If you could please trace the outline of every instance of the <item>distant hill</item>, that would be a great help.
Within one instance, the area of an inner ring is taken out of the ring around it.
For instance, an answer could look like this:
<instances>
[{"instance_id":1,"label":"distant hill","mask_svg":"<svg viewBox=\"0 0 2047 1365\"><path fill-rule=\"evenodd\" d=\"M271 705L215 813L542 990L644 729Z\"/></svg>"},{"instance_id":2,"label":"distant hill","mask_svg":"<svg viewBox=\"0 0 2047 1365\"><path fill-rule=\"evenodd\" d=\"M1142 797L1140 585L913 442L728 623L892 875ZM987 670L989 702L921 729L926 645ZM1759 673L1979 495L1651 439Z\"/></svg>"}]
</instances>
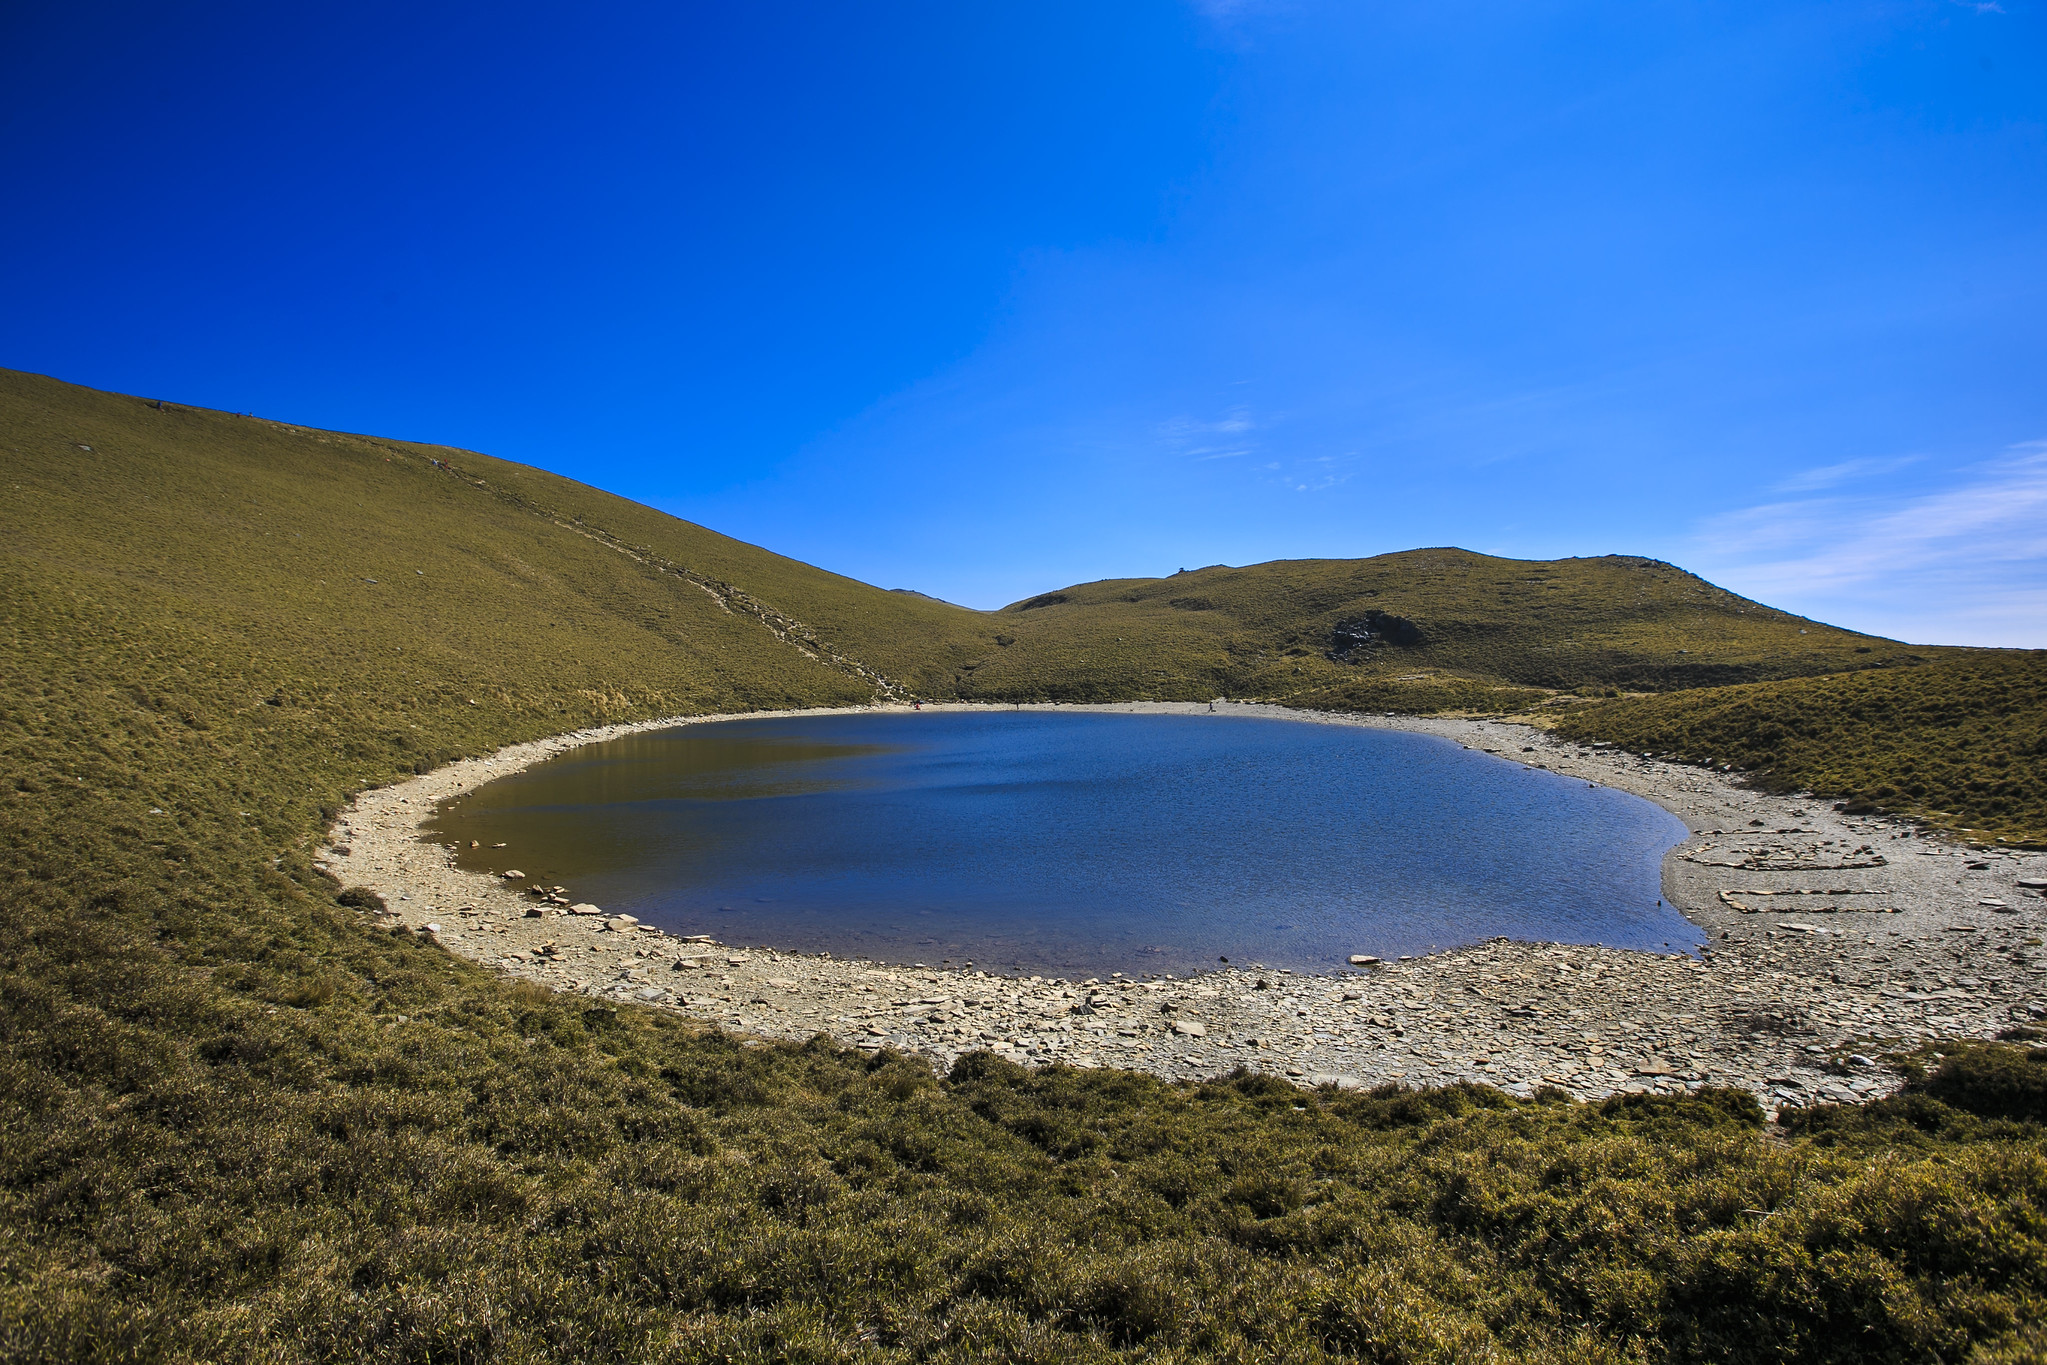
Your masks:
<instances>
[{"instance_id":1,"label":"distant hill","mask_svg":"<svg viewBox=\"0 0 2047 1365\"><path fill-rule=\"evenodd\" d=\"M1669 565L1633 558L1520 562L1437 548L1353 561L1292 561L1073 586L984 614L908 590L886 591L812 567L558 476L469 451L315 429L99 392L17 372L0 372L0 417L13 486L6 553L28 596L39 572L124 595L137 613L175 633L219 626L213 645L239 637L291 695L332 692L363 666L387 669L404 654L417 705L466 708L479 690L511 709L574 719L694 707L823 704L890 696L1094 700L1250 695L1406 710L1516 702L1522 688L1658 690L1798 676L1917 661L1929 653L1800 619L1726 592Z\"/></svg>"},{"instance_id":2,"label":"distant hill","mask_svg":"<svg viewBox=\"0 0 2047 1365\"><path fill-rule=\"evenodd\" d=\"M1216 566L1158 579L1110 580L1047 592L1002 609L996 650L965 665L954 685L966 696L1254 695L1399 710L1428 709L1439 692L1480 696L1485 688L1658 691L1914 663L1938 653L1828 626L1742 598L1666 563L1629 556L1524 562L1440 547L1354 560L1279 561L1242 568Z\"/></svg>"}]
</instances>

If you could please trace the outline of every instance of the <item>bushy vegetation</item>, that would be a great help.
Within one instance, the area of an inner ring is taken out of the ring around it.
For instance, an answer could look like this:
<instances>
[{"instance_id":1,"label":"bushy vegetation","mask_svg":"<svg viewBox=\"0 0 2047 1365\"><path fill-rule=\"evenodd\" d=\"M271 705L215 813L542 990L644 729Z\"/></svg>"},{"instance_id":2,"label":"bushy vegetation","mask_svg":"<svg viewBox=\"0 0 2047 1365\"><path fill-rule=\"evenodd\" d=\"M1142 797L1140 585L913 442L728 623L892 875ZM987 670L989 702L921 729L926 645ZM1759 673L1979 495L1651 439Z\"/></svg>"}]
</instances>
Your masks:
<instances>
[{"instance_id":1,"label":"bushy vegetation","mask_svg":"<svg viewBox=\"0 0 2047 1365\"><path fill-rule=\"evenodd\" d=\"M347 987L325 1002L261 1003L288 972L254 964L227 989L179 986L134 967L134 946L82 934L43 947L34 966L113 966L151 997L143 1007L88 989L18 1001L11 1011L5 1329L15 1358L983 1360L1189 1359L1862 1361L1955 1358L2037 1320L2047 1302L2041 1219L2047 1170L2038 1126L1978 1124L1927 1149L1909 1117L1816 1141L1770 1142L1748 1097L1515 1102L1488 1090L1305 1096L1270 1077L1176 1086L1129 1073L1024 1070L981 1054L940 1082L917 1060L847 1054L824 1044L748 1049L663 1019L502 988L409 939L377 939L314 907L293 946L314 948Z\"/></svg>"},{"instance_id":2,"label":"bushy vegetation","mask_svg":"<svg viewBox=\"0 0 2047 1365\"><path fill-rule=\"evenodd\" d=\"M7 1360L1091 1360L1886 1360L2021 1359L2047 1300L2047 1140L2027 1097L2031 1051L1992 1051L1963 1079L1779 1136L1745 1096L1515 1101L1488 1089L1308 1095L1265 1076L1180 1086L1125 1072L1026 1071L980 1055L939 1079L918 1059L852 1054L826 1042L756 1047L661 1016L513 985L409 935L372 930L374 900L312 870L313 841L350 791L590 720L866 699L868 680L801 652L670 566L731 586L903 675L946 676L958 641L1007 621L877 592L484 458L193 413L6 375L0 441L10 482L0 703L0 1351Z\"/></svg>"},{"instance_id":3,"label":"bushy vegetation","mask_svg":"<svg viewBox=\"0 0 2047 1365\"><path fill-rule=\"evenodd\" d=\"M1851 803L1850 809L1884 810L1917 816L1935 825L2018 842L2047 843L2047 651L1947 651L1929 664L1607 702L1574 711L1561 722L1559 731L1574 738L1610 740L1628 749L1744 771L1758 784L1779 791L1805 790Z\"/></svg>"}]
</instances>

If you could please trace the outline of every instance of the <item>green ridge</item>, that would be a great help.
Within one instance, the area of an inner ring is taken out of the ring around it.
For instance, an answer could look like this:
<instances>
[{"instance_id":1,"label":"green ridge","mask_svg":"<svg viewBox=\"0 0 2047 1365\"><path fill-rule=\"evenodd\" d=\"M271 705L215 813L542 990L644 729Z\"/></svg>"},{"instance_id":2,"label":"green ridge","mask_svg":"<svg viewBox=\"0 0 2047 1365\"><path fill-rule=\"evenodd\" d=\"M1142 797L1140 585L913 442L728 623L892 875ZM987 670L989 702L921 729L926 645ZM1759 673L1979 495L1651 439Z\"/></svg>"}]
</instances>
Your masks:
<instances>
[{"instance_id":1,"label":"green ridge","mask_svg":"<svg viewBox=\"0 0 2047 1365\"><path fill-rule=\"evenodd\" d=\"M1574 738L1599 738L1682 761L1737 769L1761 786L1778 791L1806 790L1854 803L1855 808L1896 811L1978 838L2047 845L2047 651L1951 650L1922 668L1881 670L1615 701L1567 715L1558 728Z\"/></svg>"},{"instance_id":2,"label":"green ridge","mask_svg":"<svg viewBox=\"0 0 2047 1365\"><path fill-rule=\"evenodd\" d=\"M1044 594L1002 609L999 644L958 681L962 695L1124 696L1134 690L1171 698L1259 695L1427 701L1432 690L1498 688L1663 690L1913 663L1933 653L1806 620L1739 597L1668 564L1630 556L1523 562L1442 547L1347 561L1280 561L1243 568L1213 567L1156 579L1104 581ZM1330 659L1336 627L1376 611L1412 623L1414 640L1371 644L1344 663Z\"/></svg>"},{"instance_id":3,"label":"green ridge","mask_svg":"<svg viewBox=\"0 0 2047 1365\"><path fill-rule=\"evenodd\" d=\"M997 649L1015 688L1156 689L1105 648L1119 634L1246 669L1243 686L1352 700L1399 686L1409 703L1537 697L1558 686L1663 685L1697 581L1637 560L1529 566L1442 551L1433 584L1407 558L1195 574L1216 606L1190 610L1174 580L1074 590L1056 607L981 614L867 587L543 474L473 454L259 422L0 373L0 450L7 472L0 736L0 1351L6 1360L411 1361L1804 1360L2028 1359L2047 1308L2047 1150L2037 1054L1997 1045L1903 1100L1767 1139L1747 1097L1516 1102L1488 1089L1305 1095L1268 1078L1179 1087L1127 1072L1022 1071L984 1055L937 1081L916 1061L812 1045L748 1048L661 1014L604 1008L502 980L409 936L371 932L308 858L330 812L355 789L588 722L684 712L862 702L893 685L936 696L998 686ZM1413 661L1330 662L1315 636L1373 590L1421 623L1433 684L1402 682ZM1853 638L1766 615L1713 663L1782 673L1839 661ZM1512 573L1570 578L1597 667L1541 655ZM1896 666L1856 675L1904 686L1932 670Z\"/></svg>"}]
</instances>

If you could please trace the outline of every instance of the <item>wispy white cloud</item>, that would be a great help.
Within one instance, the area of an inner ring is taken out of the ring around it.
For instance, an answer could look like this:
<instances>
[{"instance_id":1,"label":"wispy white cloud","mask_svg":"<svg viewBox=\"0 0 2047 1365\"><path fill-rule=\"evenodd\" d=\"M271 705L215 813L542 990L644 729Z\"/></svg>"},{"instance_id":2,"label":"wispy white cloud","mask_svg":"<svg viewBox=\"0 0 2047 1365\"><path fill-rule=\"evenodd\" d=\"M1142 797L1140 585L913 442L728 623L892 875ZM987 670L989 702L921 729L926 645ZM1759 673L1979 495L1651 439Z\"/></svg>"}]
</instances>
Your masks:
<instances>
[{"instance_id":1,"label":"wispy white cloud","mask_svg":"<svg viewBox=\"0 0 2047 1365\"><path fill-rule=\"evenodd\" d=\"M1206 420L1182 416L1160 423L1155 433L1158 446L1172 453L1195 459L1225 459L1253 453L1256 445L1245 442L1244 437L1258 426L1246 408L1236 406L1218 418Z\"/></svg>"},{"instance_id":2,"label":"wispy white cloud","mask_svg":"<svg viewBox=\"0 0 2047 1365\"><path fill-rule=\"evenodd\" d=\"M1204 420L1184 416L1172 418L1160 424L1159 433L1168 440L1197 438L1215 434L1236 434L1252 430L1255 424L1247 408L1235 407L1218 419Z\"/></svg>"},{"instance_id":3,"label":"wispy white cloud","mask_svg":"<svg viewBox=\"0 0 2047 1365\"><path fill-rule=\"evenodd\" d=\"M1951 0L1961 7L1970 9L1978 14L1991 13L2004 14L2008 12L1995 0Z\"/></svg>"},{"instance_id":4,"label":"wispy white cloud","mask_svg":"<svg viewBox=\"0 0 2047 1365\"><path fill-rule=\"evenodd\" d=\"M1718 518L1702 529L1726 552L1776 566L1780 573L1817 586L1858 584L1893 577L1901 571L1940 565L1973 565L2047 559L2047 442L2032 442L2016 449L2011 457L1979 468L1955 487L1895 501L1864 496L1812 499L1763 505Z\"/></svg>"},{"instance_id":5,"label":"wispy white cloud","mask_svg":"<svg viewBox=\"0 0 2047 1365\"><path fill-rule=\"evenodd\" d=\"M1290 469L1283 472L1280 482L1293 491L1305 493L1321 492L1349 481L1356 471L1349 467L1356 463L1357 456L1353 453L1340 456L1319 456L1300 460Z\"/></svg>"},{"instance_id":6,"label":"wispy white cloud","mask_svg":"<svg viewBox=\"0 0 2047 1365\"><path fill-rule=\"evenodd\" d=\"M2047 440L2014 446L2001 457L1959 472L1949 487L1894 497L1853 486L1854 470L1832 480L1831 487L1851 486L1830 496L1781 500L1714 517L1696 528L1694 559L1712 578L1781 606L1883 633L1941 642L2047 646Z\"/></svg>"},{"instance_id":7,"label":"wispy white cloud","mask_svg":"<svg viewBox=\"0 0 2047 1365\"><path fill-rule=\"evenodd\" d=\"M1277 460L1258 437L1284 423L1269 417L1255 417L1249 408L1238 406L1212 418L1176 417L1157 424L1153 433L1156 447L1168 454L1193 461L1216 461L1256 456L1261 458L1237 467L1265 485L1299 493L1317 493L1349 482L1361 457L1355 452L1325 455L1290 454L1282 449Z\"/></svg>"},{"instance_id":8,"label":"wispy white cloud","mask_svg":"<svg viewBox=\"0 0 2047 1365\"><path fill-rule=\"evenodd\" d=\"M1853 459L1796 473L1779 482L1773 491L1785 493L1814 492L1833 487L1852 480L1867 479L1898 471L1918 461L1918 456Z\"/></svg>"}]
</instances>

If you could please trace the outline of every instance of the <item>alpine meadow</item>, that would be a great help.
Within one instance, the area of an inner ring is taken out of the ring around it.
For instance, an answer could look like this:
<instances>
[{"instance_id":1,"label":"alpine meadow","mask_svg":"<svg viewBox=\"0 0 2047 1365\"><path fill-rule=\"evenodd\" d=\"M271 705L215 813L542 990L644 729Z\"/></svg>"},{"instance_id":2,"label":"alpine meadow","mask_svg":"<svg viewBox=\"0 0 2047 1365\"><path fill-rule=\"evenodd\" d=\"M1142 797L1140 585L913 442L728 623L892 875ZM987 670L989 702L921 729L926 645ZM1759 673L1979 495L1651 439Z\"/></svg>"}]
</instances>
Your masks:
<instances>
[{"instance_id":1,"label":"alpine meadow","mask_svg":"<svg viewBox=\"0 0 2047 1365\"><path fill-rule=\"evenodd\" d=\"M1766 1112L1745 1090L1514 1098L1493 1087L1314 1089L1250 1067L1196 1081L968 1054L944 1073L897 1049L743 1038L672 1011L598 1001L513 980L372 914L376 898L314 868L332 821L355 794L514 744L599 724L698 714L939 701L1261 700L1312 710L1488 715L1738 773L1989 847L2047 842L2042 652L1914 647L1793 617L1646 559L1516 561L1436 548L1355 561L1295 561L1067 587L988 613L856 583L557 477L475 453L281 424L0 373L0 450L7 466L0 969L0 1353L10 1360L1453 1361L2034 1361L2047 1350L2047 1053L2033 1032L1903 1046L1889 1059L1904 1087L1889 1098Z\"/></svg>"}]
</instances>

